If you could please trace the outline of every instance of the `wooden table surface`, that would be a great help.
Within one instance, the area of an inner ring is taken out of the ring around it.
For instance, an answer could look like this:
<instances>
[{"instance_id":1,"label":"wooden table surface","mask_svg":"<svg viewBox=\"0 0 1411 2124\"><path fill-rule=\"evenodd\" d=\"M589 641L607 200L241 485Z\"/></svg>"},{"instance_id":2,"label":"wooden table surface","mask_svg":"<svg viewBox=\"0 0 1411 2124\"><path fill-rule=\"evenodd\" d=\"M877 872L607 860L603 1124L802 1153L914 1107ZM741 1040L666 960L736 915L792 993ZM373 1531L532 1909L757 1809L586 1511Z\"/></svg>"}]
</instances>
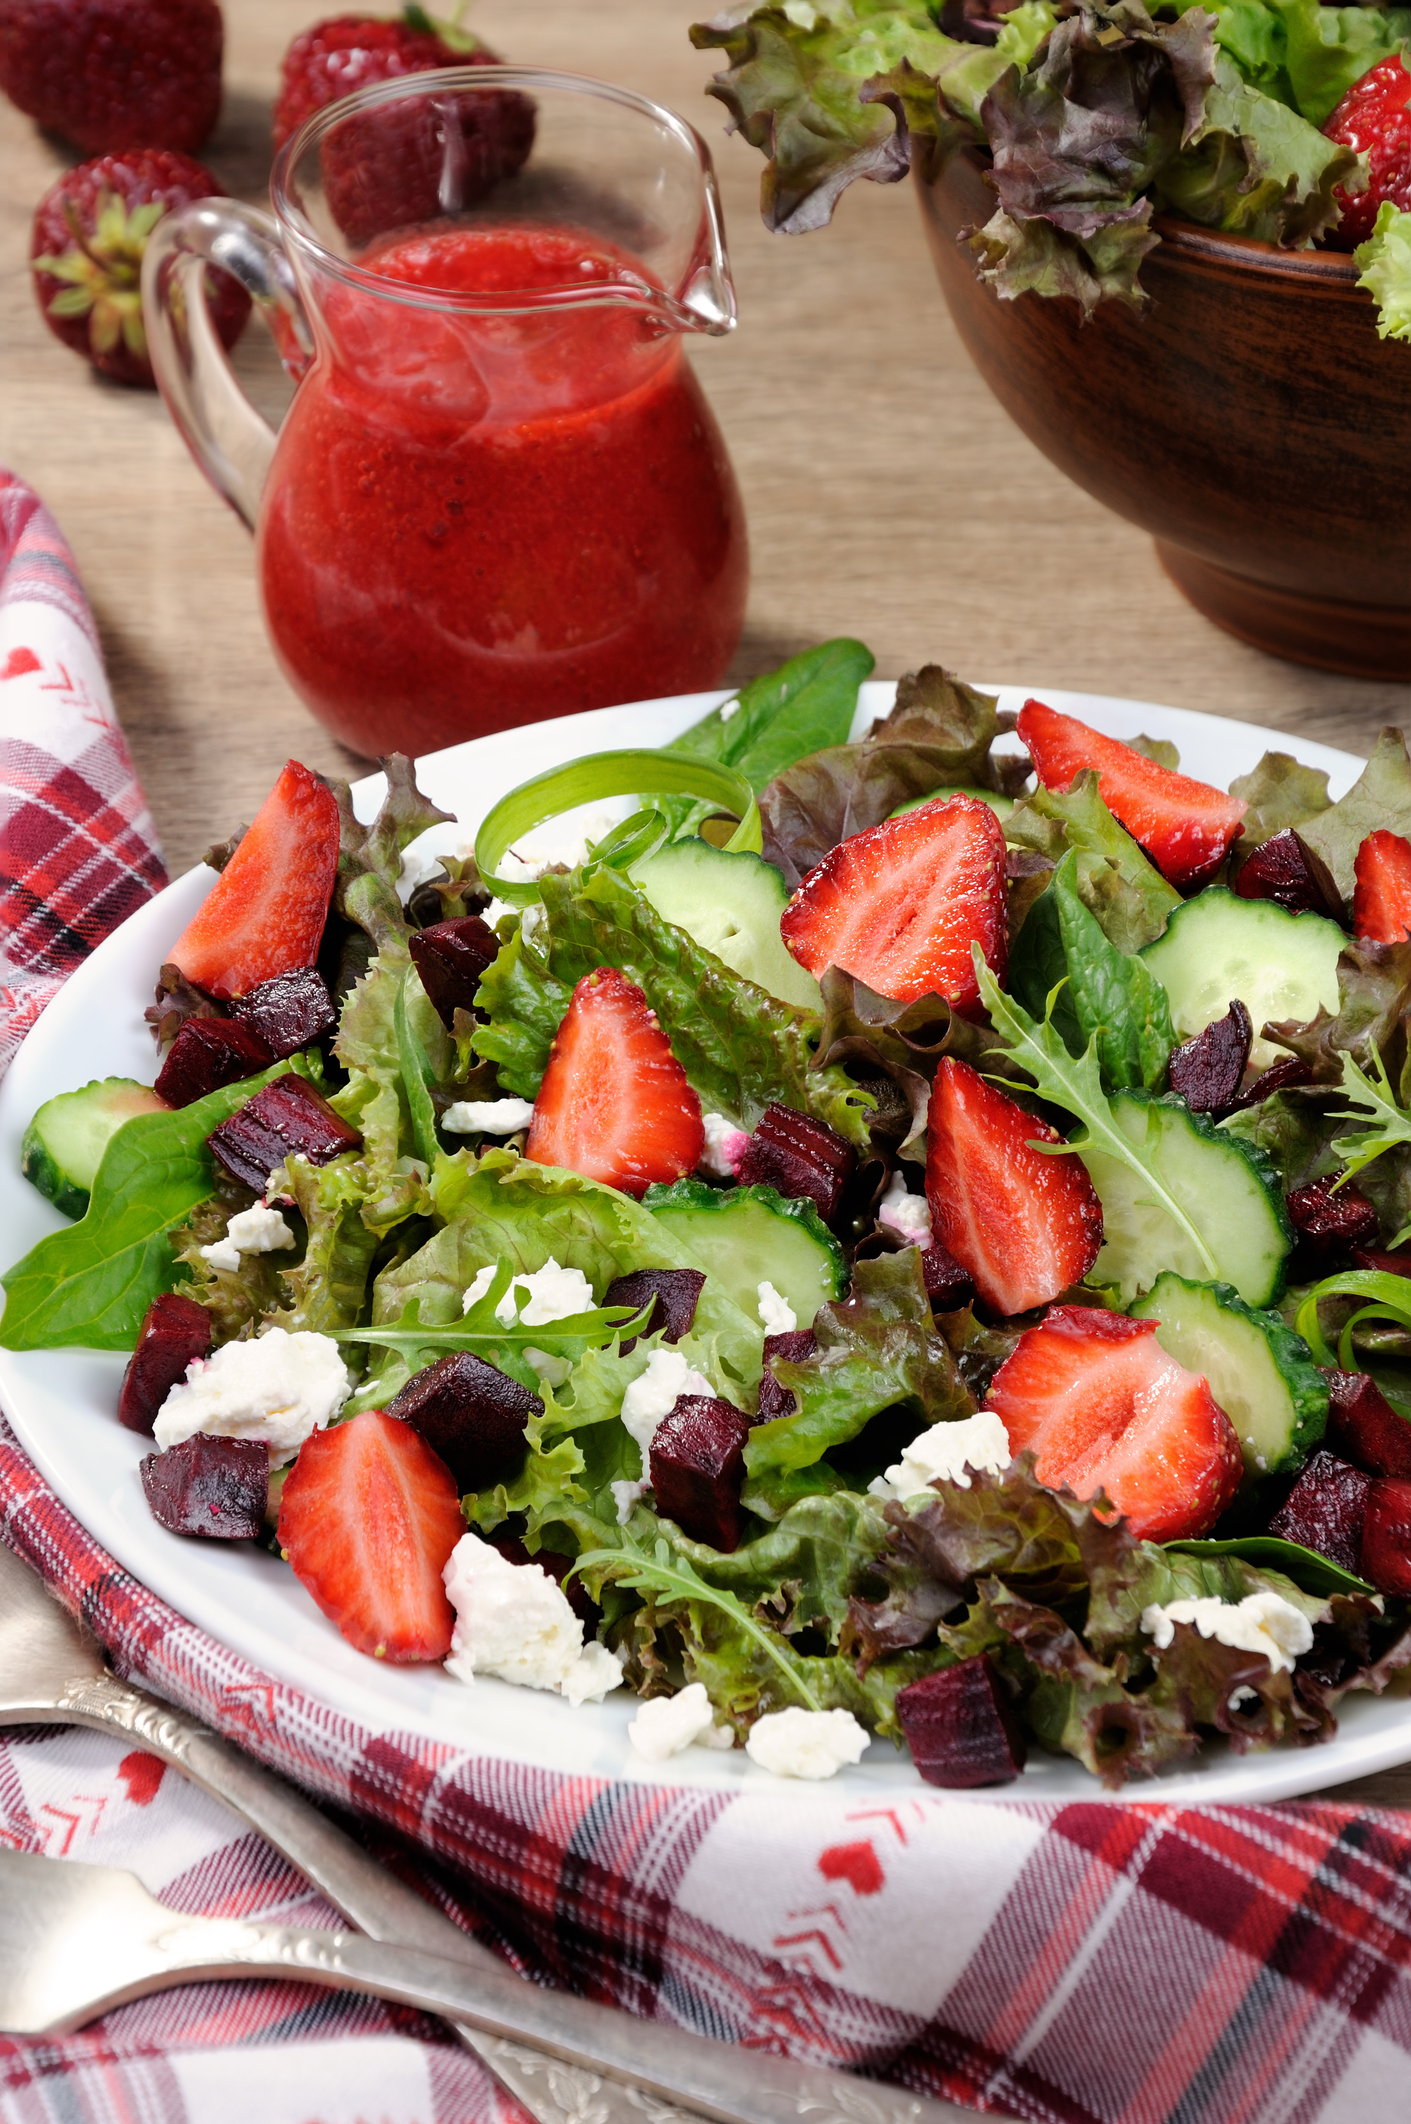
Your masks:
<instances>
[{"instance_id":1,"label":"wooden table surface","mask_svg":"<svg viewBox=\"0 0 1411 2124\"><path fill-rule=\"evenodd\" d=\"M473 25L508 58L615 79L678 110L703 132L718 163L742 320L733 337L691 347L742 480L754 569L747 626L732 677L766 669L812 641L844 631L868 642L884 678L935 659L968 676L1147 698L1293 730L1364 754L1383 722L1411 723L1411 686L1358 682L1271 659L1217 630L1189 607L1161 573L1148 540L1067 483L1006 419L964 354L936 288L909 185L854 187L827 231L801 239L770 238L757 218L759 156L725 133L724 109L701 92L720 59L689 47L690 0L475 0ZM63 159L26 119L0 102L0 461L36 485L72 543L101 631L116 703L175 875L256 808L286 756L335 773L361 769L311 718L281 678L262 633L249 536L198 474L156 397L104 383L49 336L34 306L27 268L29 217ZM270 100L283 47L333 0L224 0L227 34L225 114L204 156L227 191L256 202L267 198ZM237 357L252 394L275 418L287 394L268 340L253 324ZM1411 1769L1339 1791L1411 1805Z\"/></svg>"}]
</instances>

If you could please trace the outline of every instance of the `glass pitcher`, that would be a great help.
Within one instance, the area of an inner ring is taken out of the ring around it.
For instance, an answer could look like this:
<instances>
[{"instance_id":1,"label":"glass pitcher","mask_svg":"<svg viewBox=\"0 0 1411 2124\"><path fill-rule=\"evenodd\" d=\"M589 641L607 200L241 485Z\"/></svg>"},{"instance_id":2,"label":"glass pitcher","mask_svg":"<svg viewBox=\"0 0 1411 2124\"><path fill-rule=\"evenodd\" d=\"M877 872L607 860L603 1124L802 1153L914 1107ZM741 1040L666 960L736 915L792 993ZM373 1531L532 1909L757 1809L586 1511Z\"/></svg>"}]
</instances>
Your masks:
<instances>
[{"instance_id":1,"label":"glass pitcher","mask_svg":"<svg viewBox=\"0 0 1411 2124\"><path fill-rule=\"evenodd\" d=\"M723 678L743 623L749 561L742 505L718 427L681 348L684 333L728 333L737 315L709 152L692 127L623 87L512 66L469 65L377 84L315 114L281 150L272 177L273 216L228 199L204 200L161 221L147 248L143 296L153 366L168 406L203 471L253 530L267 628L284 673L315 715L356 752L423 751L552 714L714 686ZM209 321L205 289L209 264L234 272L264 313L298 389L277 435L244 397Z\"/></svg>"}]
</instances>

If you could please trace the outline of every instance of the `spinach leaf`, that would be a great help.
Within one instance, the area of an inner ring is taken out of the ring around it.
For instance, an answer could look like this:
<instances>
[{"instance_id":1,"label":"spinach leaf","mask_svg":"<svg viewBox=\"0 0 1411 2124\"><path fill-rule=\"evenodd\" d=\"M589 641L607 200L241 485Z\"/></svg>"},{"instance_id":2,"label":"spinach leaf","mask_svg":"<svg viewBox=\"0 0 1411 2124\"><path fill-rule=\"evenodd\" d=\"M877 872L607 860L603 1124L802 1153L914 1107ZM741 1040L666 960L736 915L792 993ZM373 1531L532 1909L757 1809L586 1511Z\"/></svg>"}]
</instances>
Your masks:
<instances>
[{"instance_id":1,"label":"spinach leaf","mask_svg":"<svg viewBox=\"0 0 1411 2124\"><path fill-rule=\"evenodd\" d=\"M1066 993L1080 1032L1079 1049L1094 1041L1103 1080L1109 1090L1143 1087L1156 1090L1163 1083L1175 1041L1165 989L1141 959L1116 949L1077 892L1077 852L1070 852L1057 869L1051 887L1069 979Z\"/></svg>"},{"instance_id":2,"label":"spinach leaf","mask_svg":"<svg viewBox=\"0 0 1411 2124\"><path fill-rule=\"evenodd\" d=\"M1337 1593L1370 1594L1374 1588L1326 1557L1299 1545L1268 1535L1251 1535L1228 1540L1202 1540L1165 1544L1166 1553L1197 1558L1233 1557L1264 1571L1279 1572L1305 1593L1325 1598Z\"/></svg>"},{"instance_id":3,"label":"spinach leaf","mask_svg":"<svg viewBox=\"0 0 1411 2124\"><path fill-rule=\"evenodd\" d=\"M758 795L777 773L814 752L847 742L861 685L874 669L874 658L862 643L841 637L805 651L775 671L752 680L734 698L690 728L665 749L717 761L741 773Z\"/></svg>"}]
</instances>

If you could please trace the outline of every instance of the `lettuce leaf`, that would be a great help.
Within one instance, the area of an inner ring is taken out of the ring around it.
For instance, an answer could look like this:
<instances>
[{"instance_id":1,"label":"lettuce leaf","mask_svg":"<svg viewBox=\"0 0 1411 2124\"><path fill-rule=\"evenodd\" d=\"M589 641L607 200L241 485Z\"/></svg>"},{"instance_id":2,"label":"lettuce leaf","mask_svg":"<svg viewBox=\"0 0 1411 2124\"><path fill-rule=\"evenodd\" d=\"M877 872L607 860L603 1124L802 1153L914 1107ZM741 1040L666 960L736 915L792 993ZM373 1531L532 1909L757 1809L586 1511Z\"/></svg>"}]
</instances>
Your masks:
<instances>
[{"instance_id":1,"label":"lettuce leaf","mask_svg":"<svg viewBox=\"0 0 1411 2124\"><path fill-rule=\"evenodd\" d=\"M476 1001L487 1022L477 1025L469 1038L475 1053L495 1066L503 1091L532 1100L538 1091L557 1029L568 1007L573 987L554 978L536 942L527 941L518 925L480 981Z\"/></svg>"},{"instance_id":2,"label":"lettuce leaf","mask_svg":"<svg viewBox=\"0 0 1411 2124\"><path fill-rule=\"evenodd\" d=\"M1250 85L1226 52L1216 58L1215 81L1206 102L1204 124L1186 152L1163 169L1155 185L1158 202L1199 223L1278 244L1299 246L1315 239L1337 224L1341 212L1334 190L1362 190L1366 175L1355 151L1331 140L1288 105Z\"/></svg>"},{"instance_id":3,"label":"lettuce leaf","mask_svg":"<svg viewBox=\"0 0 1411 2124\"><path fill-rule=\"evenodd\" d=\"M1371 236L1352 253L1359 270L1359 285L1372 293L1378 304L1378 337L1411 342L1411 213L1397 208L1389 201L1381 202Z\"/></svg>"},{"instance_id":4,"label":"lettuce leaf","mask_svg":"<svg viewBox=\"0 0 1411 2124\"><path fill-rule=\"evenodd\" d=\"M1065 792L1053 791L1039 785L1016 806L1005 823L1006 840L1059 862L1068 849L1081 857L1073 875L1077 892L1116 949L1133 954L1162 934L1181 896L1152 865L1135 840L1118 823L1099 794L1099 776L1085 769Z\"/></svg>"},{"instance_id":5,"label":"lettuce leaf","mask_svg":"<svg viewBox=\"0 0 1411 2124\"><path fill-rule=\"evenodd\" d=\"M1411 36L1411 9L1373 5L1320 6L1313 0L1174 0L1179 10L1201 4L1216 17L1215 39L1252 86L1296 111L1314 127L1321 127L1350 87L1381 59Z\"/></svg>"},{"instance_id":6,"label":"lettuce leaf","mask_svg":"<svg viewBox=\"0 0 1411 2124\"><path fill-rule=\"evenodd\" d=\"M1236 852L1244 854L1287 827L1297 827L1330 807L1327 771L1314 769L1285 753L1267 752L1252 771L1231 781L1229 794L1243 800L1248 807L1242 821Z\"/></svg>"},{"instance_id":7,"label":"lettuce leaf","mask_svg":"<svg viewBox=\"0 0 1411 2124\"><path fill-rule=\"evenodd\" d=\"M1309 1064L1320 1084L1337 1085L1343 1081L1343 1055L1350 1054L1363 1071L1376 1071L1378 1054L1384 1059L1402 1104L1411 1103L1411 944L1380 945L1351 938L1338 957L1339 1008L1332 1014L1322 1007L1311 1022L1279 1021L1270 1028L1279 1044Z\"/></svg>"},{"instance_id":8,"label":"lettuce leaf","mask_svg":"<svg viewBox=\"0 0 1411 2124\"><path fill-rule=\"evenodd\" d=\"M405 754L393 752L380 761L388 783L383 802L370 826L356 819L348 783L334 778L328 782L340 806L340 854L333 904L335 913L366 931L378 948L403 942L410 928L397 891L403 849L434 823L453 822L454 815L440 810L417 788L414 761Z\"/></svg>"}]
</instances>

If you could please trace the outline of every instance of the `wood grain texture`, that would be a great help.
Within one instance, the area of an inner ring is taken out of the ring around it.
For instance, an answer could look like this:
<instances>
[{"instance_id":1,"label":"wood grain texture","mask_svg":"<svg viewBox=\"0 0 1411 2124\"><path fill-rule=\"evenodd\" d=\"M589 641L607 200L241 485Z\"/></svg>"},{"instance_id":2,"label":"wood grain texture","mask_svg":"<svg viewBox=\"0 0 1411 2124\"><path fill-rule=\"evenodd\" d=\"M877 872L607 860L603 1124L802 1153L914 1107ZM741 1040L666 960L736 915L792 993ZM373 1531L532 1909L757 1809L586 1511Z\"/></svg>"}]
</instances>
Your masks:
<instances>
[{"instance_id":1,"label":"wood grain texture","mask_svg":"<svg viewBox=\"0 0 1411 2124\"><path fill-rule=\"evenodd\" d=\"M1163 574L1149 540L1067 482L1010 422L970 364L939 295L910 187L859 186L844 199L831 230L800 240L767 237L757 217L759 157L725 133L722 108L701 93L718 60L689 48L690 0L476 0L475 26L508 57L616 79L679 110L707 136L720 174L743 321L733 338L692 349L736 462L751 525L754 588L735 675L750 675L813 640L846 630L872 645L882 677L937 659L973 678L1129 694L1286 728L1365 754L1383 722L1411 722L1411 687L1341 679L1262 656L1199 618ZM155 397L104 384L49 337L33 304L27 268L29 217L64 156L7 105L0 104L0 461L36 484L72 543L102 631L114 693L175 874L256 807L289 754L325 771L358 771L288 691L263 638L248 535L196 472ZM231 193L259 202L267 187L269 106L281 50L320 11L315 0L225 0L228 40L225 115L205 158ZM253 395L274 417L287 396L277 361L256 324L236 357ZM1411 1804L1411 1771L1373 1780L1380 1803Z\"/></svg>"}]
</instances>

